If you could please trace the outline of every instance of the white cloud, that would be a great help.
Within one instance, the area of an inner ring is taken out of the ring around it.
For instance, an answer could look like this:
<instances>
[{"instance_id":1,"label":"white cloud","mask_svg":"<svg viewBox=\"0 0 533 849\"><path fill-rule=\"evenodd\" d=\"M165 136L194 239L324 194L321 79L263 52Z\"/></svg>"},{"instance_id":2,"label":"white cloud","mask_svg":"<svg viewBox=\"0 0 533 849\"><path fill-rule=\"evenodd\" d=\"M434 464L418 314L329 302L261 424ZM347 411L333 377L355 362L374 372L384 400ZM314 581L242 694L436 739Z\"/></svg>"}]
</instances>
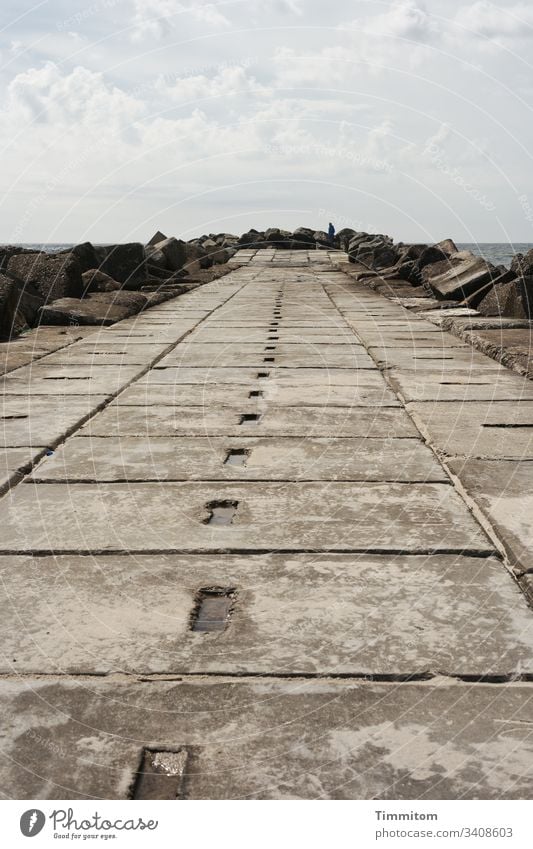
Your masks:
<instances>
[{"instance_id":1,"label":"white cloud","mask_svg":"<svg viewBox=\"0 0 533 849\"><path fill-rule=\"evenodd\" d=\"M520 3L506 8L498 7L486 0L477 0L473 5L461 7L454 20L459 26L464 28L470 33L488 38L494 38L499 39L507 37L525 39L533 37L533 6Z\"/></svg>"},{"instance_id":2,"label":"white cloud","mask_svg":"<svg viewBox=\"0 0 533 849\"><path fill-rule=\"evenodd\" d=\"M16 76L8 86L7 113L21 126L26 125L29 131L35 132L35 125L47 124L55 129L67 128L71 132L81 128L95 132L115 131L120 127L126 127L143 113L143 105L115 86L107 84L102 74L93 72L83 67L75 67L72 72L65 74L53 62L48 62L40 69L33 68Z\"/></svg>"},{"instance_id":3,"label":"white cloud","mask_svg":"<svg viewBox=\"0 0 533 849\"><path fill-rule=\"evenodd\" d=\"M175 29L182 29L186 22L191 20L203 23L213 27L225 27L230 23L215 3L202 0L192 0L186 4L178 0L133 0L133 8L134 12L132 38L132 42L141 42L147 38L161 40Z\"/></svg>"}]
</instances>

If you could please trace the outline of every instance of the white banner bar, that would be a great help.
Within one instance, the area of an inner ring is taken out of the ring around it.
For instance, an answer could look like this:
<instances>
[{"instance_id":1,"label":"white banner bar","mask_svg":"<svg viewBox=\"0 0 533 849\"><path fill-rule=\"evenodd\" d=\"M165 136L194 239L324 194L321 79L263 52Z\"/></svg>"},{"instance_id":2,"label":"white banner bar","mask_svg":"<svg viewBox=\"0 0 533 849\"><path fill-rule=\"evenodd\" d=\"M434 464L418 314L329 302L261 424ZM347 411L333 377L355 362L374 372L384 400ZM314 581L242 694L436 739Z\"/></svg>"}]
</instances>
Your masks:
<instances>
[{"instance_id":1,"label":"white banner bar","mask_svg":"<svg viewBox=\"0 0 533 849\"><path fill-rule=\"evenodd\" d=\"M282 849L286 847L324 848L409 847L503 847L526 849L531 847L532 802L526 801L438 801L433 802L329 801L188 801L62 801L46 802L36 801L0 801L3 829L2 846L56 847L67 842L87 845L133 847L186 847L190 849Z\"/></svg>"}]
</instances>

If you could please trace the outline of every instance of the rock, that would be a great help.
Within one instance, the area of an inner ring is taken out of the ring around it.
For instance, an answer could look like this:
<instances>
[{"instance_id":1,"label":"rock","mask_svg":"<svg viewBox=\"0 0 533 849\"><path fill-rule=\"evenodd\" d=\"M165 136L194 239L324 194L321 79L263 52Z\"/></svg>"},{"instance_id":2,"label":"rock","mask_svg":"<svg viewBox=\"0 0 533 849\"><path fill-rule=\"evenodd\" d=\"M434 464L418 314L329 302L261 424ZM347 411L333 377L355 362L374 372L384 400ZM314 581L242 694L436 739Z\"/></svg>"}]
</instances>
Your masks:
<instances>
[{"instance_id":1,"label":"rock","mask_svg":"<svg viewBox=\"0 0 533 849\"><path fill-rule=\"evenodd\" d=\"M185 265L187 257L186 247L186 243L173 237L171 237L152 245L148 252L150 262L160 266L162 260L166 264L162 266L172 271L176 271L180 269Z\"/></svg>"},{"instance_id":2,"label":"rock","mask_svg":"<svg viewBox=\"0 0 533 849\"><path fill-rule=\"evenodd\" d=\"M430 265L441 262L446 261L449 256L436 246L434 245L428 247L422 252L417 261L417 267L420 272L428 265Z\"/></svg>"},{"instance_id":3,"label":"rock","mask_svg":"<svg viewBox=\"0 0 533 849\"><path fill-rule=\"evenodd\" d=\"M40 307L44 304L44 297L30 284L25 284L21 281L16 280L4 273L0 272L0 337L5 340L16 336L25 330L33 326L36 321Z\"/></svg>"},{"instance_id":4,"label":"rock","mask_svg":"<svg viewBox=\"0 0 533 849\"><path fill-rule=\"evenodd\" d=\"M228 262L234 252L233 252L226 248L222 248L213 253L213 264L223 264Z\"/></svg>"},{"instance_id":5,"label":"rock","mask_svg":"<svg viewBox=\"0 0 533 849\"><path fill-rule=\"evenodd\" d=\"M159 242L164 241L168 238L161 231L157 231L147 244L147 246L152 246L157 244Z\"/></svg>"},{"instance_id":6,"label":"rock","mask_svg":"<svg viewBox=\"0 0 533 849\"><path fill-rule=\"evenodd\" d=\"M85 272L96 268L98 264L98 259L95 247L90 242L86 242L58 252L59 255L71 254L78 260L82 274Z\"/></svg>"},{"instance_id":7,"label":"rock","mask_svg":"<svg viewBox=\"0 0 533 849\"><path fill-rule=\"evenodd\" d=\"M478 257L467 251L463 251L454 254L441 261L427 265L421 271L422 279L425 283L437 297L445 299L461 300L477 291L499 275L499 270L479 256Z\"/></svg>"},{"instance_id":8,"label":"rock","mask_svg":"<svg viewBox=\"0 0 533 849\"><path fill-rule=\"evenodd\" d=\"M37 254L42 252L17 246L9 245L0 247L0 269L4 269L8 267L8 263L12 256L24 254Z\"/></svg>"},{"instance_id":9,"label":"rock","mask_svg":"<svg viewBox=\"0 0 533 849\"><path fill-rule=\"evenodd\" d=\"M480 302L477 307L479 313L484 316L502 316L520 319L533 319L533 275L498 284L493 287Z\"/></svg>"},{"instance_id":10,"label":"rock","mask_svg":"<svg viewBox=\"0 0 533 849\"><path fill-rule=\"evenodd\" d=\"M211 266L212 260L202 245L197 241L187 242L185 247L186 253L186 261L184 268L189 273L195 272L201 268L206 268Z\"/></svg>"},{"instance_id":11,"label":"rock","mask_svg":"<svg viewBox=\"0 0 533 849\"><path fill-rule=\"evenodd\" d=\"M326 247L331 247L332 242L330 240L328 234L324 231L315 231L313 234L313 239L316 244L320 244Z\"/></svg>"},{"instance_id":12,"label":"rock","mask_svg":"<svg viewBox=\"0 0 533 849\"><path fill-rule=\"evenodd\" d=\"M241 246L249 246L256 243L264 240L264 234L261 234L253 228L248 231L240 236L238 243ZM204 245L205 248L205 242Z\"/></svg>"},{"instance_id":13,"label":"rock","mask_svg":"<svg viewBox=\"0 0 533 849\"><path fill-rule=\"evenodd\" d=\"M526 277L533 276L533 249L524 254L526 255L520 253L516 254L511 263L511 269L517 277Z\"/></svg>"},{"instance_id":14,"label":"rock","mask_svg":"<svg viewBox=\"0 0 533 849\"><path fill-rule=\"evenodd\" d=\"M108 275L97 269L94 268L83 273L82 276L84 295L89 293L117 291L121 289L121 284L113 279Z\"/></svg>"},{"instance_id":15,"label":"rock","mask_svg":"<svg viewBox=\"0 0 533 849\"><path fill-rule=\"evenodd\" d=\"M374 256L373 261L373 267L377 269L384 269L392 266L398 261L398 252L392 245L383 245L382 247L376 248L373 252Z\"/></svg>"},{"instance_id":16,"label":"rock","mask_svg":"<svg viewBox=\"0 0 533 849\"><path fill-rule=\"evenodd\" d=\"M67 298L59 299L52 303L42 307L40 311L40 324L67 324L98 325L107 326L137 313L143 309L147 302L147 296L138 292L118 292L92 294L83 299Z\"/></svg>"},{"instance_id":17,"label":"rock","mask_svg":"<svg viewBox=\"0 0 533 849\"><path fill-rule=\"evenodd\" d=\"M188 272L185 268L181 269L178 271L173 271L149 264L148 262L147 267L147 281L154 278L158 280L177 280L187 276Z\"/></svg>"},{"instance_id":18,"label":"rock","mask_svg":"<svg viewBox=\"0 0 533 849\"><path fill-rule=\"evenodd\" d=\"M113 279L122 283L127 287L137 288L146 278L145 254L144 246L138 242L104 246L99 246L95 248L98 260L97 267Z\"/></svg>"},{"instance_id":19,"label":"rock","mask_svg":"<svg viewBox=\"0 0 533 849\"><path fill-rule=\"evenodd\" d=\"M291 239L294 241L303 243L303 247L314 246L315 242L314 237L314 232L312 229L304 227L300 227L293 231Z\"/></svg>"},{"instance_id":20,"label":"rock","mask_svg":"<svg viewBox=\"0 0 533 849\"><path fill-rule=\"evenodd\" d=\"M434 247L442 251L445 255L450 256L454 254L458 253L458 249L456 245L452 239L446 239L436 243Z\"/></svg>"},{"instance_id":21,"label":"rock","mask_svg":"<svg viewBox=\"0 0 533 849\"><path fill-rule=\"evenodd\" d=\"M81 297L83 286L79 262L71 253L59 254L33 253L12 256L8 264L8 271L26 283L30 284L42 295L47 303L64 297Z\"/></svg>"}]
</instances>

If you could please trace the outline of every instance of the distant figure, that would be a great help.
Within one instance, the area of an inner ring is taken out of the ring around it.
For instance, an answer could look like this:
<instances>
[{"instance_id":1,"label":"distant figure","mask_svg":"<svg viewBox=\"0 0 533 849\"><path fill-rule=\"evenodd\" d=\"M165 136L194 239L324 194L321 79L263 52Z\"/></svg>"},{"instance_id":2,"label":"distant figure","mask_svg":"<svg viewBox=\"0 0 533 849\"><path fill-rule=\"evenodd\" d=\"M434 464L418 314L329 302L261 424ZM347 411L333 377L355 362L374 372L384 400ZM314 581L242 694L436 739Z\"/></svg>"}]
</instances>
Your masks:
<instances>
[{"instance_id":1,"label":"distant figure","mask_svg":"<svg viewBox=\"0 0 533 849\"><path fill-rule=\"evenodd\" d=\"M330 244L333 244L335 235L335 229L334 225L330 222L329 221L328 230L328 237Z\"/></svg>"}]
</instances>

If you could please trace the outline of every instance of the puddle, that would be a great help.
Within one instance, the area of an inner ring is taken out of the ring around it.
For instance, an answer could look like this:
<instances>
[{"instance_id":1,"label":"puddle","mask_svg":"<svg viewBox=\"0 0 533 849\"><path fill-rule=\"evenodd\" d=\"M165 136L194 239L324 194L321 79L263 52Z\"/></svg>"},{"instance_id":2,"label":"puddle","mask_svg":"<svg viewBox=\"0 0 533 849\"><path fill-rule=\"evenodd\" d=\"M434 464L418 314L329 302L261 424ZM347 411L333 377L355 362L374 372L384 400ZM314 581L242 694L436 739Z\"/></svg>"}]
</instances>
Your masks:
<instances>
[{"instance_id":1,"label":"puddle","mask_svg":"<svg viewBox=\"0 0 533 849\"><path fill-rule=\"evenodd\" d=\"M141 765L136 777L135 783L131 798L146 800L173 800L182 798L184 780L189 754L185 748L177 751L158 751L144 750Z\"/></svg>"},{"instance_id":2,"label":"puddle","mask_svg":"<svg viewBox=\"0 0 533 849\"><path fill-rule=\"evenodd\" d=\"M235 598L235 588L226 588L214 587L200 590L196 598L196 602L191 621L191 630L195 632L211 633L224 631L229 620Z\"/></svg>"},{"instance_id":3,"label":"puddle","mask_svg":"<svg viewBox=\"0 0 533 849\"><path fill-rule=\"evenodd\" d=\"M248 459L250 455L250 451L245 449L231 449L228 453L224 462L224 465L229 465L234 466L245 467Z\"/></svg>"},{"instance_id":4,"label":"puddle","mask_svg":"<svg viewBox=\"0 0 533 849\"><path fill-rule=\"evenodd\" d=\"M206 507L210 514L204 522L205 524L215 526L227 526L231 525L235 516L239 501L224 500L209 502Z\"/></svg>"}]
</instances>

